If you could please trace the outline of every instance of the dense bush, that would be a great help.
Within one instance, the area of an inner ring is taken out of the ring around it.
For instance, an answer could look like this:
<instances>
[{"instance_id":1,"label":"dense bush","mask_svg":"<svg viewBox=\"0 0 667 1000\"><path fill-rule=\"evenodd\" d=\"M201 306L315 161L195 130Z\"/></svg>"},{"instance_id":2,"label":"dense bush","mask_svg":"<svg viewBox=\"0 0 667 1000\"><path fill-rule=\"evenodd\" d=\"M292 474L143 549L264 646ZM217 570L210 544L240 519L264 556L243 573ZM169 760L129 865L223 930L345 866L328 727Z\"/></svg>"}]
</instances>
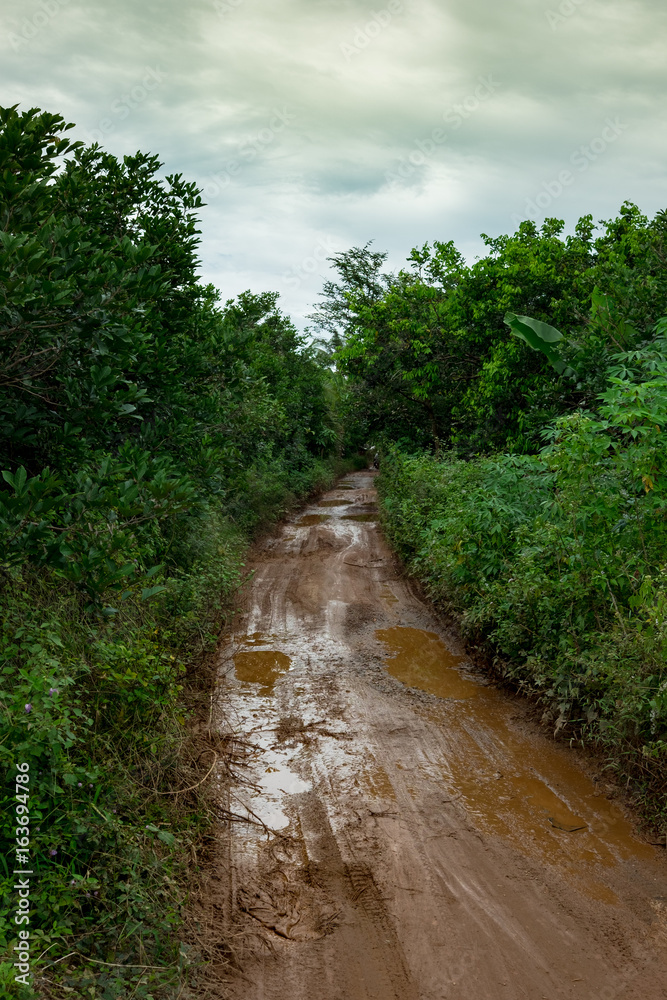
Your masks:
<instances>
[{"instance_id":1,"label":"dense bush","mask_svg":"<svg viewBox=\"0 0 667 1000\"><path fill-rule=\"evenodd\" d=\"M411 251L408 270L384 274L386 255L364 246L333 257L338 279L326 282L313 323L330 337L336 363L348 381L342 404L354 433L384 450L380 488L384 523L395 546L436 599L457 613L467 634L494 658L507 677L542 694L558 730L603 740L618 768L642 780L654 814L666 816L664 766L667 753L666 599L667 571L667 445L667 320L667 211L648 219L633 204L624 203L617 218L594 225L591 215L580 219L572 236L563 236L563 221L523 222L515 234L484 238L487 254L468 265L452 242L436 242Z\"/></svg>"},{"instance_id":2,"label":"dense bush","mask_svg":"<svg viewBox=\"0 0 667 1000\"><path fill-rule=\"evenodd\" d=\"M2 856L8 860L1 886L0 952L13 943L14 776L17 762L30 764L33 953L44 996L60 974L76 995L140 998L178 981L187 956L177 933L185 889L184 866L206 810L198 796L174 800L173 791L198 781L202 765L184 727L183 673L214 640L221 610L242 578L244 552L251 537L304 497L332 480L341 443L335 377L320 352L309 348L277 306L277 295L246 293L220 307L216 291L197 282L197 189L177 175L161 179L158 158L139 153L120 161L97 147L67 142L67 125L57 114L0 109L0 595L3 614L0 635L0 761L4 775ZM1 995L14 995L14 969L0 964Z\"/></svg>"},{"instance_id":3,"label":"dense bush","mask_svg":"<svg viewBox=\"0 0 667 1000\"><path fill-rule=\"evenodd\" d=\"M553 711L557 729L602 740L621 773L638 778L652 797L652 815L667 820L664 769L667 755L667 449L664 442L667 419L667 320L658 324L657 336L641 350L616 355L596 412L579 410L558 420L549 430L550 443L537 455L502 454L463 461L453 453L439 457L390 451L385 459L380 484L383 516L389 535L413 572L425 581L433 597L458 613L469 638L494 653L504 675L540 694Z\"/></svg>"},{"instance_id":4,"label":"dense bush","mask_svg":"<svg viewBox=\"0 0 667 1000\"><path fill-rule=\"evenodd\" d=\"M336 362L349 379L349 413L368 440L404 441L408 447L453 447L463 458L502 449L523 453L539 450L543 426L576 407L591 407L605 383L608 352L631 350L649 337L657 320L667 312L667 212L647 220L634 205L624 204L618 217L603 224L597 237L591 216L582 217L571 236L562 237L563 221L548 218L539 230L532 222L523 223L515 234L484 238L488 253L468 266L452 243L436 242L410 252L410 268L392 276L382 272L386 254L358 247L333 258L340 280L325 283L322 301L312 319L337 342ZM576 378L561 378L540 356L511 335L503 319L508 312L532 317L558 327L566 339L566 357L576 371Z\"/></svg>"}]
</instances>

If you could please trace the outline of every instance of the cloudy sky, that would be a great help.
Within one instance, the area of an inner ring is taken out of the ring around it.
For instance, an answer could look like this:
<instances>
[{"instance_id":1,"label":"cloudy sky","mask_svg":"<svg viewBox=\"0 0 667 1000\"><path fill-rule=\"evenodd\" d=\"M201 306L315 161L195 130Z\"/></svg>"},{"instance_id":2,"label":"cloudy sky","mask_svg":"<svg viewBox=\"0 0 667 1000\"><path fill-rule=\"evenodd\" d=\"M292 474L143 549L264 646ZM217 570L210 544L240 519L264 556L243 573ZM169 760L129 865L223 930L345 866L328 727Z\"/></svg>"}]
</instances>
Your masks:
<instances>
[{"instance_id":1,"label":"cloudy sky","mask_svg":"<svg viewBox=\"0 0 667 1000\"><path fill-rule=\"evenodd\" d=\"M660 0L293 0L0 0L0 102L57 111L77 124L76 137L100 142L117 156L141 149L159 154L168 172L182 172L204 188L202 274L228 298L245 289L279 291L283 308L302 326L327 274L330 254L373 239L375 248L389 251L391 267L400 267L412 247L435 239L454 240L470 261L483 250L479 234L513 232L521 218L559 216L571 230L580 214L609 219L628 198L650 215L667 206L667 4Z\"/></svg>"}]
</instances>

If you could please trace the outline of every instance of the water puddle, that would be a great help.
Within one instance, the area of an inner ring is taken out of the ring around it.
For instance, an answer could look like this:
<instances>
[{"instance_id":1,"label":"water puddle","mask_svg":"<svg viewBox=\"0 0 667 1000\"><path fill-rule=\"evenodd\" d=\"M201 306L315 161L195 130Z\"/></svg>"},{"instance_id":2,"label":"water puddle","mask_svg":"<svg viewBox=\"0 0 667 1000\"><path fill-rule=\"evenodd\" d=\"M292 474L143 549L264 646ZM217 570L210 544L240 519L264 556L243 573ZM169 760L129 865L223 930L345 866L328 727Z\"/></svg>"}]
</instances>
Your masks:
<instances>
[{"instance_id":1,"label":"water puddle","mask_svg":"<svg viewBox=\"0 0 667 1000\"><path fill-rule=\"evenodd\" d=\"M252 791L240 788L234 810L240 815L246 815L250 818L258 820L272 830L282 830L290 824L290 818L286 810L286 796L309 791L312 787L311 783L301 778L290 766L291 760L287 753L265 745L261 755L261 767L253 769L252 779L254 787ZM253 840L262 833L256 829L252 832L248 831L249 839Z\"/></svg>"},{"instance_id":2,"label":"water puddle","mask_svg":"<svg viewBox=\"0 0 667 1000\"><path fill-rule=\"evenodd\" d=\"M639 841L621 808L598 791L595 783L562 748L525 734L510 724L507 701L498 690L464 677L455 666L463 660L448 649L436 633L395 626L375 633L394 655L386 660L387 670L404 684L457 702L423 708L426 714L442 728L444 710L452 741L445 760L439 762L444 782L458 795L481 829L510 841L523 853L540 856L544 862L558 861L587 895L611 905L618 901L611 888L595 874L595 867L609 868L626 859L647 860L654 858L653 848Z\"/></svg>"},{"instance_id":3,"label":"water puddle","mask_svg":"<svg viewBox=\"0 0 667 1000\"><path fill-rule=\"evenodd\" d=\"M481 685L464 677L456 667L464 658L452 653L436 633L398 626L387 629L376 630L375 636L387 645L394 655L386 661L388 672L407 686L418 688L442 698L463 699L476 697L483 689Z\"/></svg>"},{"instance_id":4,"label":"water puddle","mask_svg":"<svg viewBox=\"0 0 667 1000\"><path fill-rule=\"evenodd\" d=\"M269 757L273 758L265 769L263 774L260 778L260 783L265 792L271 795L284 794L295 794L309 790L312 786L288 767L278 754L273 754L269 751L265 753L265 763Z\"/></svg>"},{"instance_id":5,"label":"water puddle","mask_svg":"<svg viewBox=\"0 0 667 1000\"><path fill-rule=\"evenodd\" d=\"M526 736L508 725L506 709L498 692L488 689L483 698L468 707L467 717L454 721L457 732L454 750L447 761L447 768L468 809L488 831L503 835L520 847L535 849L545 857L557 854L582 863L593 861L612 867L618 860L654 858L652 848L637 839L621 808L598 791L594 782L562 748Z\"/></svg>"},{"instance_id":6,"label":"water puddle","mask_svg":"<svg viewBox=\"0 0 667 1000\"><path fill-rule=\"evenodd\" d=\"M268 692L272 690L277 679L289 669L292 659L284 653L274 650L244 650L236 653L233 658L236 678L243 683L248 683L258 685Z\"/></svg>"},{"instance_id":7,"label":"water puddle","mask_svg":"<svg viewBox=\"0 0 667 1000\"><path fill-rule=\"evenodd\" d=\"M335 499L323 500L319 501L318 506L323 507L335 507L349 505L355 502L350 499L344 499Z\"/></svg>"},{"instance_id":8,"label":"water puddle","mask_svg":"<svg viewBox=\"0 0 667 1000\"><path fill-rule=\"evenodd\" d=\"M234 637L235 642L240 646L265 646L269 645L271 640L279 638L277 634L274 633L270 634L259 632L256 632Z\"/></svg>"},{"instance_id":9,"label":"water puddle","mask_svg":"<svg viewBox=\"0 0 667 1000\"><path fill-rule=\"evenodd\" d=\"M324 522L330 519L330 515L324 514L313 514L309 515L305 515L299 519L296 523L297 526L313 526Z\"/></svg>"},{"instance_id":10,"label":"water puddle","mask_svg":"<svg viewBox=\"0 0 667 1000\"><path fill-rule=\"evenodd\" d=\"M361 514L346 514L341 516L341 520L348 520L365 523L372 522L377 522L378 518L378 514L366 513Z\"/></svg>"}]
</instances>

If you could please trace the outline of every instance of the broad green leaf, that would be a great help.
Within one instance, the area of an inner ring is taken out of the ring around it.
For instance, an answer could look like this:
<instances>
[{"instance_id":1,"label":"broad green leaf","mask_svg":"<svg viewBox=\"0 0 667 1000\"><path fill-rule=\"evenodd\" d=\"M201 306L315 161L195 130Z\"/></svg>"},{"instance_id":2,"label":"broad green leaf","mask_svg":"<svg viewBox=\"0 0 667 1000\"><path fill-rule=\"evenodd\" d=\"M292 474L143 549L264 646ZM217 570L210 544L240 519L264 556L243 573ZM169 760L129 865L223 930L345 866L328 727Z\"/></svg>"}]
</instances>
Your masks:
<instances>
[{"instance_id":1,"label":"broad green leaf","mask_svg":"<svg viewBox=\"0 0 667 1000\"><path fill-rule=\"evenodd\" d=\"M555 344L564 339L562 334L555 328L541 321L525 316L518 316L512 313L507 313L504 318L504 322L509 326L512 334L527 343L532 349L541 351L548 359L555 370L560 375L572 376L577 374L561 356Z\"/></svg>"}]
</instances>

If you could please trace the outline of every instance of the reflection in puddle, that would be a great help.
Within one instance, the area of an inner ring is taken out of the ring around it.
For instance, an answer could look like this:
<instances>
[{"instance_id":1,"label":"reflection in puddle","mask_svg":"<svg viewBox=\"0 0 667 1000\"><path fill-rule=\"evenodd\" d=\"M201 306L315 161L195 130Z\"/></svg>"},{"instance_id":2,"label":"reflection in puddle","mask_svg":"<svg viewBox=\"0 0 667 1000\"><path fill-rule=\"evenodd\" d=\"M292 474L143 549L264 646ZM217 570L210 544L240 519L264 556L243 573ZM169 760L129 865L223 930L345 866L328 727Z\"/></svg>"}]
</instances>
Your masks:
<instances>
[{"instance_id":1,"label":"reflection in puddle","mask_svg":"<svg viewBox=\"0 0 667 1000\"><path fill-rule=\"evenodd\" d=\"M245 635L237 636L236 635L235 640L239 646L254 646L258 645L265 646L269 644L272 639L278 638L278 636L274 634L268 634L260 632L256 632Z\"/></svg>"},{"instance_id":2,"label":"reflection in puddle","mask_svg":"<svg viewBox=\"0 0 667 1000\"><path fill-rule=\"evenodd\" d=\"M376 522L378 519L378 515L371 513L364 513L362 514L348 514L342 515L341 519L359 522Z\"/></svg>"},{"instance_id":3,"label":"reflection in puddle","mask_svg":"<svg viewBox=\"0 0 667 1000\"><path fill-rule=\"evenodd\" d=\"M443 698L463 699L476 697L483 689L479 684L464 677L455 667L463 658L452 653L436 633L410 628L394 627L375 631L376 637L386 644L394 654L386 663L389 673L408 686L418 688Z\"/></svg>"},{"instance_id":4,"label":"reflection in puddle","mask_svg":"<svg viewBox=\"0 0 667 1000\"><path fill-rule=\"evenodd\" d=\"M252 778L254 786L253 792L240 790L236 811L241 815L246 814L259 820L272 830L281 830L289 825L290 820L285 810L286 805L285 796L309 791L312 787L311 783L304 780L289 767L290 759L286 753L267 746L263 750L261 756L261 768L254 771Z\"/></svg>"},{"instance_id":5,"label":"reflection in puddle","mask_svg":"<svg viewBox=\"0 0 667 1000\"><path fill-rule=\"evenodd\" d=\"M287 767L283 765L278 767L270 766L266 768L264 774L260 779L262 785L268 792L281 792L285 794L293 794L308 790L311 787L309 783L305 781Z\"/></svg>"},{"instance_id":6,"label":"reflection in puddle","mask_svg":"<svg viewBox=\"0 0 667 1000\"><path fill-rule=\"evenodd\" d=\"M324 522L330 519L330 515L324 514L313 514L309 515L305 515L299 519L296 523L297 526L313 526Z\"/></svg>"},{"instance_id":7,"label":"reflection in puddle","mask_svg":"<svg viewBox=\"0 0 667 1000\"><path fill-rule=\"evenodd\" d=\"M272 689L278 677L287 672L291 663L291 658L282 652L271 650L251 650L238 652L234 656L234 663L236 678L242 682L260 685L267 690Z\"/></svg>"},{"instance_id":8,"label":"reflection in puddle","mask_svg":"<svg viewBox=\"0 0 667 1000\"><path fill-rule=\"evenodd\" d=\"M318 506L323 507L335 507L349 505L353 503L354 501L350 499L344 499L335 499L323 500L319 501Z\"/></svg>"}]
</instances>

